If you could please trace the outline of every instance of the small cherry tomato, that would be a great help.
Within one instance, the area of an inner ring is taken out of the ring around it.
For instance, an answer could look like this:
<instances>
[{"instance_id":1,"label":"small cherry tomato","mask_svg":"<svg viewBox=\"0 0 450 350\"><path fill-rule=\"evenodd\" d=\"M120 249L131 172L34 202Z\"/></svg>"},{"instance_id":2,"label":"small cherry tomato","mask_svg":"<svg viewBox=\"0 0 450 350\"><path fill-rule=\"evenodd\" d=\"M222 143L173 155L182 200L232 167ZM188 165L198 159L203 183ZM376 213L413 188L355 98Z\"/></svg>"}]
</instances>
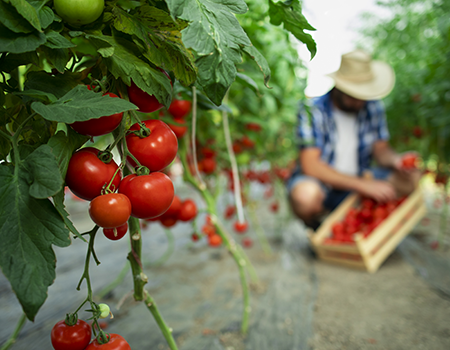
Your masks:
<instances>
[{"instance_id":1,"label":"small cherry tomato","mask_svg":"<svg viewBox=\"0 0 450 350\"><path fill-rule=\"evenodd\" d=\"M243 234L247 231L248 227L248 223L244 221L245 222L241 222L237 221L234 224L234 229L237 233L242 234Z\"/></svg>"},{"instance_id":2,"label":"small cherry tomato","mask_svg":"<svg viewBox=\"0 0 450 350\"><path fill-rule=\"evenodd\" d=\"M169 165L175 159L178 149L178 141L176 136L167 124L159 120L152 119L144 121L145 126L149 129L150 133L148 136L142 138L132 133L126 136L126 141L128 149L139 162L153 172L160 171ZM137 131L141 129L139 123L136 123L128 130L133 131ZM130 158L128 158L129 162L134 166L136 166L135 162Z\"/></svg>"},{"instance_id":3,"label":"small cherry tomato","mask_svg":"<svg viewBox=\"0 0 450 350\"><path fill-rule=\"evenodd\" d=\"M213 234L208 236L208 244L213 247L217 247L221 245L222 243L222 239L220 235L216 234Z\"/></svg>"},{"instance_id":4,"label":"small cherry tomato","mask_svg":"<svg viewBox=\"0 0 450 350\"><path fill-rule=\"evenodd\" d=\"M105 163L98 158L99 149L91 147L87 147L79 150L73 154L69 162L65 181L70 190L77 196L86 200L92 200L96 197L101 195L103 186L108 185L118 168L117 164L112 159L109 163ZM122 176L120 171L118 171L112 183L114 189L118 189Z\"/></svg>"},{"instance_id":5,"label":"small cherry tomato","mask_svg":"<svg viewBox=\"0 0 450 350\"><path fill-rule=\"evenodd\" d=\"M176 135L178 139L184 136L188 129L183 119L175 118L173 119L176 123L181 124L183 125L177 125L171 124L169 123L168 125L175 134Z\"/></svg>"},{"instance_id":6,"label":"small cherry tomato","mask_svg":"<svg viewBox=\"0 0 450 350\"><path fill-rule=\"evenodd\" d=\"M118 227L112 228L103 228L103 233L105 236L107 238L111 240L118 240L124 237L128 230L128 223L126 223Z\"/></svg>"},{"instance_id":7,"label":"small cherry tomato","mask_svg":"<svg viewBox=\"0 0 450 350\"><path fill-rule=\"evenodd\" d=\"M401 165L403 169L412 169L416 168L417 160L417 156L414 154L406 154L402 157L401 161Z\"/></svg>"},{"instance_id":8,"label":"small cherry tomato","mask_svg":"<svg viewBox=\"0 0 450 350\"><path fill-rule=\"evenodd\" d=\"M82 320L78 319L75 325L70 326L65 323L65 320L62 320L56 323L52 329L51 334L51 341L52 345L55 350L84 350L89 343L91 339L92 330L88 323Z\"/></svg>"},{"instance_id":9,"label":"small cherry tomato","mask_svg":"<svg viewBox=\"0 0 450 350\"><path fill-rule=\"evenodd\" d=\"M131 350L131 348L127 341L121 336L117 334L111 333L109 335L109 340L108 342L104 344L100 344L97 339L95 339L84 349L87 350L94 350L98 349L103 350Z\"/></svg>"},{"instance_id":10,"label":"small cherry tomato","mask_svg":"<svg viewBox=\"0 0 450 350\"><path fill-rule=\"evenodd\" d=\"M99 226L105 228L115 228L124 225L128 220L131 214L131 203L126 195L119 193L111 193L103 195L97 197L92 200L89 206L89 214L92 220Z\"/></svg>"},{"instance_id":11,"label":"small cherry tomato","mask_svg":"<svg viewBox=\"0 0 450 350\"><path fill-rule=\"evenodd\" d=\"M253 245L253 240L251 238L247 237L246 237L242 239L242 243L243 247L247 248L251 248Z\"/></svg>"}]
</instances>

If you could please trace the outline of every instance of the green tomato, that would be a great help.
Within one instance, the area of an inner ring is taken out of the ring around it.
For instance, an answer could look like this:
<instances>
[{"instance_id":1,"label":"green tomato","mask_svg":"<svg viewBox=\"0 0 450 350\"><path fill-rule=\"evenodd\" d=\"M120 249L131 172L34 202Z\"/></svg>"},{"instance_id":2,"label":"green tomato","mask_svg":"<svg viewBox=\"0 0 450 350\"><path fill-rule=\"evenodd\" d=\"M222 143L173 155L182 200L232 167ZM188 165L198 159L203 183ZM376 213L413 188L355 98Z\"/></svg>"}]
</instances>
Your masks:
<instances>
[{"instance_id":1,"label":"green tomato","mask_svg":"<svg viewBox=\"0 0 450 350\"><path fill-rule=\"evenodd\" d=\"M108 317L110 314L110 309L108 305L103 303L102 302L99 306L101 314L100 313L100 318L103 318L101 319Z\"/></svg>"},{"instance_id":2,"label":"green tomato","mask_svg":"<svg viewBox=\"0 0 450 350\"><path fill-rule=\"evenodd\" d=\"M104 0L54 0L54 6L57 13L62 19L68 23L76 26L85 25L94 22L102 13L104 9Z\"/></svg>"},{"instance_id":3,"label":"green tomato","mask_svg":"<svg viewBox=\"0 0 450 350\"><path fill-rule=\"evenodd\" d=\"M245 165L250 163L250 155L246 152L244 153L242 153L236 156L236 160L239 165Z\"/></svg>"}]
</instances>

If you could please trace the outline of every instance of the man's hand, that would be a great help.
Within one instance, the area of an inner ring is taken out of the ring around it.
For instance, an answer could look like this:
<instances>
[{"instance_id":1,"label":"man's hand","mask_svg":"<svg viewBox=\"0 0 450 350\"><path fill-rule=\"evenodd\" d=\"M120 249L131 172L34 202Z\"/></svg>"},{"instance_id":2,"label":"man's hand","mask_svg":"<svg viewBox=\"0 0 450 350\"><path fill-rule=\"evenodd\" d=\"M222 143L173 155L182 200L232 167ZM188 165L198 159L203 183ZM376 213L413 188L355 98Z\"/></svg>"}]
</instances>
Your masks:
<instances>
[{"instance_id":1,"label":"man's hand","mask_svg":"<svg viewBox=\"0 0 450 350\"><path fill-rule=\"evenodd\" d=\"M419 154L417 152L413 151L409 151L401 154L398 154L396 160L394 164L394 169L398 171L400 175L406 178L410 178L412 173L416 172L418 169L416 163L417 158L419 158Z\"/></svg>"},{"instance_id":2,"label":"man's hand","mask_svg":"<svg viewBox=\"0 0 450 350\"><path fill-rule=\"evenodd\" d=\"M396 198L396 192L393 185L387 181L368 179L360 179L359 186L358 184L357 191L362 195L371 198L379 202L387 202Z\"/></svg>"}]
</instances>

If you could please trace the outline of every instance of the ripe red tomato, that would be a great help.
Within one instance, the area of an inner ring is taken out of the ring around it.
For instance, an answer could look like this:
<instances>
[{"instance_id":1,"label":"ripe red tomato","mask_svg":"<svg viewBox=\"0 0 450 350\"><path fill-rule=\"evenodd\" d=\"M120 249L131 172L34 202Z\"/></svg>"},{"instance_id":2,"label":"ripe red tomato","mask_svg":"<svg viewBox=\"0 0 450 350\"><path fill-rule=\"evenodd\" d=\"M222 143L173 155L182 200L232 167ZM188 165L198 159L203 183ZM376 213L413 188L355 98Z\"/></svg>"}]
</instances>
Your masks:
<instances>
[{"instance_id":1,"label":"ripe red tomato","mask_svg":"<svg viewBox=\"0 0 450 350\"><path fill-rule=\"evenodd\" d=\"M246 127L247 130L253 131L257 131L257 132L261 130L262 129L260 124L251 122L252 123L247 123L245 127Z\"/></svg>"},{"instance_id":2,"label":"ripe red tomato","mask_svg":"<svg viewBox=\"0 0 450 350\"><path fill-rule=\"evenodd\" d=\"M191 234L191 237L192 241L196 242L197 241L200 239L200 236L195 232Z\"/></svg>"},{"instance_id":3,"label":"ripe red tomato","mask_svg":"<svg viewBox=\"0 0 450 350\"><path fill-rule=\"evenodd\" d=\"M168 112L175 118L183 119L191 110L192 104L191 102L187 100L183 100L173 99L173 100L169 108L168 107Z\"/></svg>"},{"instance_id":4,"label":"ripe red tomato","mask_svg":"<svg viewBox=\"0 0 450 350\"><path fill-rule=\"evenodd\" d=\"M184 135L187 131L187 126L183 126L171 124L169 123L168 125L178 138L180 138L184 136ZM183 119L174 118L174 122L178 123L179 124L186 125Z\"/></svg>"},{"instance_id":5,"label":"ripe red tomato","mask_svg":"<svg viewBox=\"0 0 450 350\"><path fill-rule=\"evenodd\" d=\"M178 217L178 215L181 209L182 203L181 199L176 195L175 194L172 203L168 209L162 216L167 217Z\"/></svg>"},{"instance_id":6,"label":"ripe red tomato","mask_svg":"<svg viewBox=\"0 0 450 350\"><path fill-rule=\"evenodd\" d=\"M246 222L242 222L236 221L234 224L234 229L237 233L242 234L243 234L247 231L248 227L248 223Z\"/></svg>"},{"instance_id":7,"label":"ripe red tomato","mask_svg":"<svg viewBox=\"0 0 450 350\"><path fill-rule=\"evenodd\" d=\"M127 196L131 202L132 210L132 216L143 219L153 218L161 215L169 209L174 197L174 187L172 182L168 176L160 172L154 172L147 175L143 175L137 176L134 174L126 176L120 185L119 192Z\"/></svg>"},{"instance_id":8,"label":"ripe red tomato","mask_svg":"<svg viewBox=\"0 0 450 350\"><path fill-rule=\"evenodd\" d=\"M243 150L241 144L236 141L235 141L232 146L233 151L235 154L239 154L242 153Z\"/></svg>"},{"instance_id":9,"label":"ripe red tomato","mask_svg":"<svg viewBox=\"0 0 450 350\"><path fill-rule=\"evenodd\" d=\"M332 225L332 232L334 237L340 237L344 234L345 230L344 224L341 222L337 222Z\"/></svg>"},{"instance_id":10,"label":"ripe red tomato","mask_svg":"<svg viewBox=\"0 0 450 350\"><path fill-rule=\"evenodd\" d=\"M271 211L275 213L278 212L279 208L279 203L277 202L273 202L275 203L272 203L270 207Z\"/></svg>"},{"instance_id":11,"label":"ripe red tomato","mask_svg":"<svg viewBox=\"0 0 450 350\"><path fill-rule=\"evenodd\" d=\"M139 107L139 111L145 113L150 113L159 110L164 106L157 99L154 95L150 95L145 92L138 87L132 80L130 85L127 89L130 102L134 104ZM167 76L170 79L168 75L164 72Z\"/></svg>"},{"instance_id":12,"label":"ripe red tomato","mask_svg":"<svg viewBox=\"0 0 450 350\"><path fill-rule=\"evenodd\" d=\"M247 237L246 237L242 239L242 243L243 247L247 248L251 248L253 245L253 240L251 238Z\"/></svg>"},{"instance_id":13,"label":"ripe red tomato","mask_svg":"<svg viewBox=\"0 0 450 350\"><path fill-rule=\"evenodd\" d=\"M423 131L421 127L417 126L416 125L413 129L413 135L417 138L421 138L423 135Z\"/></svg>"},{"instance_id":14,"label":"ripe red tomato","mask_svg":"<svg viewBox=\"0 0 450 350\"><path fill-rule=\"evenodd\" d=\"M403 169L412 169L416 168L417 156L414 154L405 154L402 158L401 163L402 161L401 165Z\"/></svg>"},{"instance_id":15,"label":"ripe red tomato","mask_svg":"<svg viewBox=\"0 0 450 350\"><path fill-rule=\"evenodd\" d=\"M214 158L216 155L216 151L208 147L202 147L200 151L204 158Z\"/></svg>"},{"instance_id":16,"label":"ripe red tomato","mask_svg":"<svg viewBox=\"0 0 450 350\"><path fill-rule=\"evenodd\" d=\"M126 140L128 149L142 165L147 167L153 172L160 171L169 165L175 159L178 149L178 144L177 137L167 124L159 120L145 120L144 123L150 131L150 135L143 138L133 134L126 135ZM140 129L139 124L135 123L130 129L131 131ZM136 166L135 162L129 158L130 163L134 166Z\"/></svg>"},{"instance_id":17,"label":"ripe red tomato","mask_svg":"<svg viewBox=\"0 0 450 350\"><path fill-rule=\"evenodd\" d=\"M105 228L113 228L121 226L127 222L131 214L131 203L126 195L119 193L111 193L102 195L95 198L90 202L89 209L89 214L92 220L99 226Z\"/></svg>"},{"instance_id":18,"label":"ripe red tomato","mask_svg":"<svg viewBox=\"0 0 450 350\"><path fill-rule=\"evenodd\" d=\"M212 247L217 247L221 245L222 243L222 239L220 235L216 234L213 234L208 236L208 244Z\"/></svg>"},{"instance_id":19,"label":"ripe red tomato","mask_svg":"<svg viewBox=\"0 0 450 350\"><path fill-rule=\"evenodd\" d=\"M118 113L108 116L104 116L96 119L92 119L85 121L79 122L75 122L70 125L74 130L80 134L84 135L93 136L98 136L107 134L111 132L117 128L120 124L123 117L123 113ZM103 95L109 95L110 97L119 98L118 96L113 93L108 92ZM88 85L88 89L91 90L91 89Z\"/></svg>"},{"instance_id":20,"label":"ripe red tomato","mask_svg":"<svg viewBox=\"0 0 450 350\"><path fill-rule=\"evenodd\" d=\"M163 218L160 218L160 222L163 226L168 228L174 226L177 222L178 221L177 218L173 217L167 217Z\"/></svg>"},{"instance_id":21,"label":"ripe red tomato","mask_svg":"<svg viewBox=\"0 0 450 350\"><path fill-rule=\"evenodd\" d=\"M128 230L128 223L126 223L118 227L112 228L104 228L103 231L105 237L111 240L118 240L124 237Z\"/></svg>"},{"instance_id":22,"label":"ripe red tomato","mask_svg":"<svg viewBox=\"0 0 450 350\"><path fill-rule=\"evenodd\" d=\"M51 334L51 341L52 345L55 350L84 350L89 343L91 339L92 330L88 323L82 320L78 319L75 325L70 326L66 324L64 320L57 322L52 329Z\"/></svg>"},{"instance_id":23,"label":"ripe red tomato","mask_svg":"<svg viewBox=\"0 0 450 350\"><path fill-rule=\"evenodd\" d=\"M201 160L201 168L204 173L208 175L212 174L215 171L216 167L216 161L212 158L205 158Z\"/></svg>"},{"instance_id":24,"label":"ripe red tomato","mask_svg":"<svg viewBox=\"0 0 450 350\"><path fill-rule=\"evenodd\" d=\"M178 219L182 221L189 221L196 217L197 213L197 207L194 201L190 199L186 199L186 200L182 202L180 210L178 214Z\"/></svg>"},{"instance_id":25,"label":"ripe red tomato","mask_svg":"<svg viewBox=\"0 0 450 350\"><path fill-rule=\"evenodd\" d=\"M111 333L109 335L109 341L105 344L99 344L97 340L98 339L94 339L85 350L94 350L98 349L103 350L131 350L131 348L127 341L121 336L117 334Z\"/></svg>"},{"instance_id":26,"label":"ripe red tomato","mask_svg":"<svg viewBox=\"0 0 450 350\"><path fill-rule=\"evenodd\" d=\"M234 205L230 205L226 207L225 211L224 216L226 219L230 219L235 214L236 210L235 206Z\"/></svg>"},{"instance_id":27,"label":"ripe red tomato","mask_svg":"<svg viewBox=\"0 0 450 350\"><path fill-rule=\"evenodd\" d=\"M104 7L104 0L79 0L75 1L61 0L54 0L53 2L55 9L57 13L62 19L68 23L76 26L85 25L94 22L102 14Z\"/></svg>"},{"instance_id":28,"label":"ripe red tomato","mask_svg":"<svg viewBox=\"0 0 450 350\"><path fill-rule=\"evenodd\" d=\"M252 140L246 135L244 135L241 140L242 145L247 148L253 148L255 146L255 142Z\"/></svg>"},{"instance_id":29,"label":"ripe red tomato","mask_svg":"<svg viewBox=\"0 0 450 350\"><path fill-rule=\"evenodd\" d=\"M97 157L99 150L92 147L86 147L88 148L83 148L74 153L69 162L65 181L67 185L74 194L79 197L86 200L92 200L97 196L101 195L102 187L108 184L118 168L117 164L112 160L108 163L104 163ZM113 181L114 190L118 188L122 177L121 171L119 171Z\"/></svg>"}]
</instances>

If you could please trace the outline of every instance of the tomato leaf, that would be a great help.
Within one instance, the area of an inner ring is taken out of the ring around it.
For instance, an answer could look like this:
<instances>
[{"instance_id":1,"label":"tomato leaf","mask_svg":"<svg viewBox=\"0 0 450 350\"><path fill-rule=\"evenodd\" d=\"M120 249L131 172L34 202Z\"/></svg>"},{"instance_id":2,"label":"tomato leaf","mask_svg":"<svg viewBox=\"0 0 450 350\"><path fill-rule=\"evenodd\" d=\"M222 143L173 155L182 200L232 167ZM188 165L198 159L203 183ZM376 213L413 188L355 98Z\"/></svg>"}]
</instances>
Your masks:
<instances>
[{"instance_id":1,"label":"tomato leaf","mask_svg":"<svg viewBox=\"0 0 450 350\"><path fill-rule=\"evenodd\" d=\"M39 71L37 72L29 72L27 75L27 79L25 83L25 90L37 90L46 92L52 94L58 98L60 98L66 94L75 87L80 84L79 80L81 76L81 73L71 73L67 71L63 74L60 74L53 76L44 71Z\"/></svg>"},{"instance_id":2,"label":"tomato leaf","mask_svg":"<svg viewBox=\"0 0 450 350\"><path fill-rule=\"evenodd\" d=\"M15 33L11 31L5 27L0 24L0 52L18 53L17 54L31 51L35 51L40 45L44 44L47 40L45 34L39 32L25 33Z\"/></svg>"},{"instance_id":3,"label":"tomato leaf","mask_svg":"<svg viewBox=\"0 0 450 350\"><path fill-rule=\"evenodd\" d=\"M87 89L86 85L78 85L57 101L51 104L45 105L41 102L32 102L31 108L44 118L48 120L66 123L70 124L76 121L85 121L91 119L109 115L133 109L138 109L135 105L123 99L117 98L112 98L107 95L102 96L102 93L96 93Z\"/></svg>"},{"instance_id":4,"label":"tomato leaf","mask_svg":"<svg viewBox=\"0 0 450 350\"><path fill-rule=\"evenodd\" d=\"M0 1L0 22L6 27L10 30L16 33L29 33L35 30L34 29L31 24L20 15L13 6L2 1Z\"/></svg>"},{"instance_id":5,"label":"tomato leaf","mask_svg":"<svg viewBox=\"0 0 450 350\"><path fill-rule=\"evenodd\" d=\"M13 167L5 165L0 165L0 223L0 265L4 274L10 282L13 289L28 319L33 321L39 309L46 300L48 287L53 283L55 276L56 257L52 248L52 244L62 247L66 247L71 243L69 233L60 215L48 199L37 199L31 196L29 181L33 179L33 175L27 171L34 159L25 159L15 172ZM40 172L44 169L34 169L33 173L38 175L40 181L46 177Z\"/></svg>"},{"instance_id":6,"label":"tomato leaf","mask_svg":"<svg viewBox=\"0 0 450 350\"><path fill-rule=\"evenodd\" d=\"M301 5L299 0L294 0L280 1L276 2L272 0L269 0L269 7L270 23L278 26L283 24L285 29L293 34L298 39L306 45L311 54L311 60L315 55L317 50L315 41L311 36L303 31L306 30L315 31L315 28L311 26L303 15Z\"/></svg>"},{"instance_id":7,"label":"tomato leaf","mask_svg":"<svg viewBox=\"0 0 450 350\"><path fill-rule=\"evenodd\" d=\"M67 228L74 234L83 241L87 243L87 241L78 231L75 227L72 222L68 217L69 217L69 213L65 210L64 201L64 196L65 192L63 188L62 190L52 197L53 198L53 202L55 207L61 216Z\"/></svg>"},{"instance_id":8,"label":"tomato leaf","mask_svg":"<svg viewBox=\"0 0 450 350\"><path fill-rule=\"evenodd\" d=\"M12 54L10 53L0 61L0 70L4 72L9 73L19 66L31 63L35 65L35 66L39 66L39 58L36 51L32 51L34 52L30 52L19 54Z\"/></svg>"},{"instance_id":9,"label":"tomato leaf","mask_svg":"<svg viewBox=\"0 0 450 350\"><path fill-rule=\"evenodd\" d=\"M58 72L63 73L64 73L67 64L69 60L69 54L68 49L51 49L48 47L44 46L41 48L45 54L47 59L52 66L52 67L56 68Z\"/></svg>"},{"instance_id":10,"label":"tomato leaf","mask_svg":"<svg viewBox=\"0 0 450 350\"><path fill-rule=\"evenodd\" d=\"M55 135L51 137L47 144L51 147L52 152L56 158L59 167L59 171L63 179L65 177L70 159L74 151L82 146L86 142L88 141L89 137L79 134L74 131L69 127L67 129L67 136L63 130L58 131Z\"/></svg>"},{"instance_id":11,"label":"tomato leaf","mask_svg":"<svg viewBox=\"0 0 450 350\"><path fill-rule=\"evenodd\" d=\"M271 75L271 71L266 59L265 58L254 46L249 46L251 47L244 47L243 49L257 64L262 72L264 76L264 82L265 86L269 88L268 83L270 79Z\"/></svg>"},{"instance_id":12,"label":"tomato leaf","mask_svg":"<svg viewBox=\"0 0 450 350\"><path fill-rule=\"evenodd\" d=\"M14 95L25 96L30 99L43 101L48 103L53 102L55 102L57 99L53 94L42 91L30 89L30 90L15 92L14 91Z\"/></svg>"},{"instance_id":13,"label":"tomato leaf","mask_svg":"<svg viewBox=\"0 0 450 350\"><path fill-rule=\"evenodd\" d=\"M16 8L17 12L31 24L36 30L41 31L41 26L40 22L39 17L36 10L30 3L25 0L9 0L8 2L13 6Z\"/></svg>"},{"instance_id":14,"label":"tomato leaf","mask_svg":"<svg viewBox=\"0 0 450 350\"><path fill-rule=\"evenodd\" d=\"M57 32L53 31L49 31L45 33L45 34L47 38L47 42L44 45L50 48L55 49L70 48L75 47L77 46L68 40L63 36Z\"/></svg>"},{"instance_id":15,"label":"tomato leaf","mask_svg":"<svg viewBox=\"0 0 450 350\"><path fill-rule=\"evenodd\" d=\"M242 47L251 46L251 42L237 20L234 14L243 14L248 10L244 1L238 0L231 0L224 2L219 2L207 0L166 0L168 6L173 16L191 22L189 26L182 31L183 41L186 47L191 48L196 52L197 57L196 62L198 69L198 83L207 95L215 104L219 105L229 87L233 82L236 76L236 69L235 64L242 62Z\"/></svg>"},{"instance_id":16,"label":"tomato leaf","mask_svg":"<svg viewBox=\"0 0 450 350\"><path fill-rule=\"evenodd\" d=\"M47 1L45 0L27 0L30 4L30 5L34 7L37 12L41 26L42 29L46 29L55 19L55 15L51 8L45 5Z\"/></svg>"},{"instance_id":17,"label":"tomato leaf","mask_svg":"<svg viewBox=\"0 0 450 350\"><path fill-rule=\"evenodd\" d=\"M98 48L114 47L114 55L104 56L104 60L108 68L115 78L121 78L129 87L131 84L131 80L142 90L155 97L167 107L170 105L172 94L172 87L169 80L165 74L158 70L153 68L147 63L138 57L142 55L135 44L120 37L114 38L107 36L96 36L90 35L86 37ZM100 55L103 52L99 51Z\"/></svg>"},{"instance_id":18,"label":"tomato leaf","mask_svg":"<svg viewBox=\"0 0 450 350\"><path fill-rule=\"evenodd\" d=\"M162 68L173 72L178 80L185 86L191 85L196 80L196 68L194 64L195 60L193 56L185 47L181 39L181 30L187 26L187 23L180 21L176 22L167 12L148 5L139 6L137 13L131 15L117 7L113 9L114 21L114 27L118 30L127 34L132 35L135 43L141 50L146 58L155 65Z\"/></svg>"}]
</instances>

